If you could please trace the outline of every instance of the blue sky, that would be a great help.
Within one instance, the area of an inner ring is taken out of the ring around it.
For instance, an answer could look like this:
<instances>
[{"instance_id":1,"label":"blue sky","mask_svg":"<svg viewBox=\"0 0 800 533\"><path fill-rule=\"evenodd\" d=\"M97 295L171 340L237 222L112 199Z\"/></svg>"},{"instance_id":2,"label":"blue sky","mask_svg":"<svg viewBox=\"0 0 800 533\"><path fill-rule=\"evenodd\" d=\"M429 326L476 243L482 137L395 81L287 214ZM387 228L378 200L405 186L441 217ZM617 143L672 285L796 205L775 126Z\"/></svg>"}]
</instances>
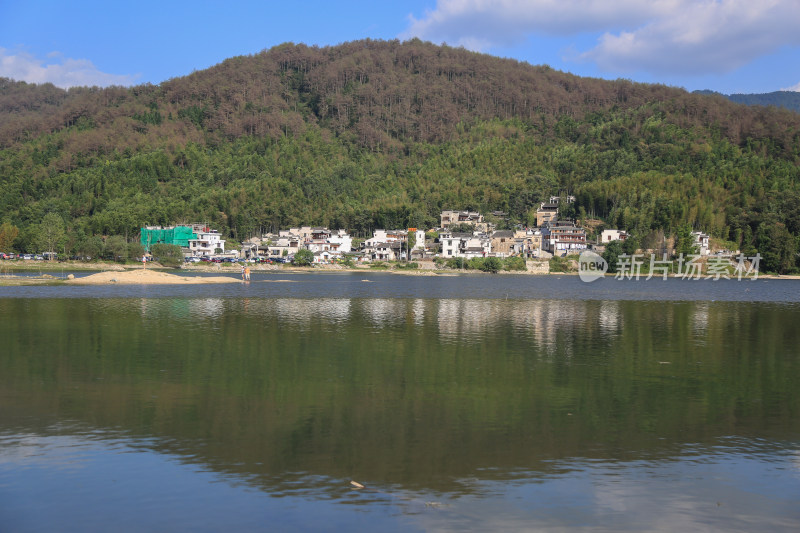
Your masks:
<instances>
[{"instance_id":1,"label":"blue sky","mask_svg":"<svg viewBox=\"0 0 800 533\"><path fill-rule=\"evenodd\" d=\"M726 93L800 90L800 0L418 0L403 2L347 1L263 1L195 2L142 0L133 3L88 1L0 0L0 76L36 83L51 82L59 86L157 83L212 66L231 56L252 54L284 42L329 45L364 38L405 40L414 37L551 67L584 76L662 83L691 90L710 89Z\"/></svg>"}]
</instances>

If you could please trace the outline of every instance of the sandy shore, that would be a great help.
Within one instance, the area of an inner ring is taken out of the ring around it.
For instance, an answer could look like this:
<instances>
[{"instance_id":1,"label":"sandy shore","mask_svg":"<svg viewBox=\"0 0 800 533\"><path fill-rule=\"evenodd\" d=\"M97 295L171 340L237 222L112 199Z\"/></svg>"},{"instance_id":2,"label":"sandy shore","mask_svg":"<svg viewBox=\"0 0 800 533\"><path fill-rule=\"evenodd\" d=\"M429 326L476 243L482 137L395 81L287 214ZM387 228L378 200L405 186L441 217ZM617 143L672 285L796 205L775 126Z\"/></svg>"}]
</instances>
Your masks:
<instances>
[{"instance_id":1,"label":"sandy shore","mask_svg":"<svg viewBox=\"0 0 800 533\"><path fill-rule=\"evenodd\" d=\"M188 264L173 273L167 273L157 269L160 265L153 265L153 269L142 270L140 265L122 265L111 263L86 263L76 262L58 263L38 262L31 264L24 262L9 262L1 261L0 266L0 286L51 284L66 283L80 285L129 284L196 284L241 282L240 278L241 266L237 264L232 265L210 264ZM334 272L349 273L384 272L398 275L423 276L457 276L463 274L485 274L476 270L456 270L435 268L432 262L422 262L419 269L398 269L386 268L374 269L363 263L349 269L340 265L316 265L312 267L298 267L290 265L251 265L251 273L330 273ZM577 276L578 272L549 272L542 270L527 270L529 271L500 272L499 275L568 276ZM58 271L103 270L103 272L71 280L64 280ZM760 274L758 279L771 280L799 280L800 275L782 275ZM29 272L38 270L42 276L38 278L20 277L14 276L14 272L20 271ZM209 274L234 274L230 277L181 276L185 272L191 272ZM605 274L606 278L613 278L615 274ZM645 273L640 275L641 280L647 277ZM54 276L48 276L45 272L50 272ZM673 274L669 277L681 277Z\"/></svg>"},{"instance_id":2,"label":"sandy shore","mask_svg":"<svg viewBox=\"0 0 800 533\"><path fill-rule=\"evenodd\" d=\"M169 285L232 283L241 283L241 279L220 276L216 277L187 277L156 271L139 269L141 270L102 272L84 277L66 280L66 283L76 285L134 284L171 284Z\"/></svg>"}]
</instances>

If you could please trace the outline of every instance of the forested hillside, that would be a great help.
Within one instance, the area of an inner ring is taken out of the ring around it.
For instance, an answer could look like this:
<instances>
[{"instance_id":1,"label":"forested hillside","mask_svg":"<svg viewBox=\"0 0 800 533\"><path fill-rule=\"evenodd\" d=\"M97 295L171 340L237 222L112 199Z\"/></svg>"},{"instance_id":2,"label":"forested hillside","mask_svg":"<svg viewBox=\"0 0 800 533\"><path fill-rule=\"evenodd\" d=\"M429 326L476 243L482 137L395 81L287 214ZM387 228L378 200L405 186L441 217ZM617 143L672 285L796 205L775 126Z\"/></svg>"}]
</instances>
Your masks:
<instances>
[{"instance_id":1,"label":"forested hillside","mask_svg":"<svg viewBox=\"0 0 800 533\"><path fill-rule=\"evenodd\" d=\"M800 114L772 107L746 107L719 96L695 94L665 86L582 78L550 69L418 41L365 41L324 48L287 44L250 56L233 58L207 70L152 86L70 89L0 79L0 221L19 227L16 248L30 249L45 213L59 214L70 229L68 246L77 249L93 236L135 235L141 225L205 220L237 240L254 232L299 224L322 224L366 233L374 227L433 226L441 209L466 208L509 211L513 221L527 222L541 199L566 190L576 196L575 216L602 218L607 225L628 229L643 237L654 230L670 233L687 224L747 249L770 254L769 268L786 272L796 266L800 223Z\"/></svg>"},{"instance_id":2,"label":"forested hillside","mask_svg":"<svg viewBox=\"0 0 800 533\"><path fill-rule=\"evenodd\" d=\"M793 111L800 112L800 92L790 91L775 91L775 92L756 94L739 94L721 95L734 102L749 105L771 106L782 107ZM711 91L696 91L702 94L721 94Z\"/></svg>"}]
</instances>

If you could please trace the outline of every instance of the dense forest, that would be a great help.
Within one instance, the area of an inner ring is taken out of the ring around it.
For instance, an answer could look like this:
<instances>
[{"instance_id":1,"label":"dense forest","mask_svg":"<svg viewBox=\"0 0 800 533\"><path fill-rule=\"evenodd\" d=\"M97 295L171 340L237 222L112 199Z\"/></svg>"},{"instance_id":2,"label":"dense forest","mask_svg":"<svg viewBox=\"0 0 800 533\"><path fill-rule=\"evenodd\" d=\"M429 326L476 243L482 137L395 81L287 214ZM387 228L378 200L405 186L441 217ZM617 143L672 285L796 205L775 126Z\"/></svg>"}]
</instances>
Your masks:
<instances>
[{"instance_id":1,"label":"dense forest","mask_svg":"<svg viewBox=\"0 0 800 533\"><path fill-rule=\"evenodd\" d=\"M734 102L749 105L772 106L781 107L798 112L800 112L800 92L790 91L775 91L775 92L756 94L739 94L721 95ZM721 94L711 91L695 91L704 94Z\"/></svg>"},{"instance_id":2,"label":"dense forest","mask_svg":"<svg viewBox=\"0 0 800 533\"><path fill-rule=\"evenodd\" d=\"M739 105L720 95L694 94L668 86L582 78L552 69L414 40L405 42L363 40L326 48L286 44L249 56L231 58L212 68L154 86L61 89L0 78L0 222L16 231L12 246L33 252L45 215L55 213L65 222L68 250L110 235L133 239L141 225L205 221L235 241L262 231L309 223L347 228L362 236L377 227L435 226L441 209L465 208L508 211L512 223L529 223L540 201L565 190L578 199L569 209L578 219L600 218L605 226L627 229L643 239L654 233L671 234L687 225L766 257L766 268L787 273L797 266L800 235L800 114L782 108Z\"/></svg>"}]
</instances>

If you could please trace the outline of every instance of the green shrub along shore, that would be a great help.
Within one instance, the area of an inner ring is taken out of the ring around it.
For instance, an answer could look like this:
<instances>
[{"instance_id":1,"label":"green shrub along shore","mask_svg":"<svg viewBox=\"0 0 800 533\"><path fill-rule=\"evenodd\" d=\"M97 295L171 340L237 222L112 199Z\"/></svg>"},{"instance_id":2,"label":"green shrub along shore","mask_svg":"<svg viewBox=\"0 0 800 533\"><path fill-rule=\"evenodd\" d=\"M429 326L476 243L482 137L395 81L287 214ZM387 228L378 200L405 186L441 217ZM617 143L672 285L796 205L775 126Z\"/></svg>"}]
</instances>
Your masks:
<instances>
[{"instance_id":1,"label":"green shrub along shore","mask_svg":"<svg viewBox=\"0 0 800 533\"><path fill-rule=\"evenodd\" d=\"M455 270L475 270L484 272L495 273L502 271L527 271L526 262L522 257L511 257L503 259L495 257L487 257L485 258L473 258L468 260L463 258L453 258L449 259L437 258L434 263L440 268L445 267Z\"/></svg>"}]
</instances>

